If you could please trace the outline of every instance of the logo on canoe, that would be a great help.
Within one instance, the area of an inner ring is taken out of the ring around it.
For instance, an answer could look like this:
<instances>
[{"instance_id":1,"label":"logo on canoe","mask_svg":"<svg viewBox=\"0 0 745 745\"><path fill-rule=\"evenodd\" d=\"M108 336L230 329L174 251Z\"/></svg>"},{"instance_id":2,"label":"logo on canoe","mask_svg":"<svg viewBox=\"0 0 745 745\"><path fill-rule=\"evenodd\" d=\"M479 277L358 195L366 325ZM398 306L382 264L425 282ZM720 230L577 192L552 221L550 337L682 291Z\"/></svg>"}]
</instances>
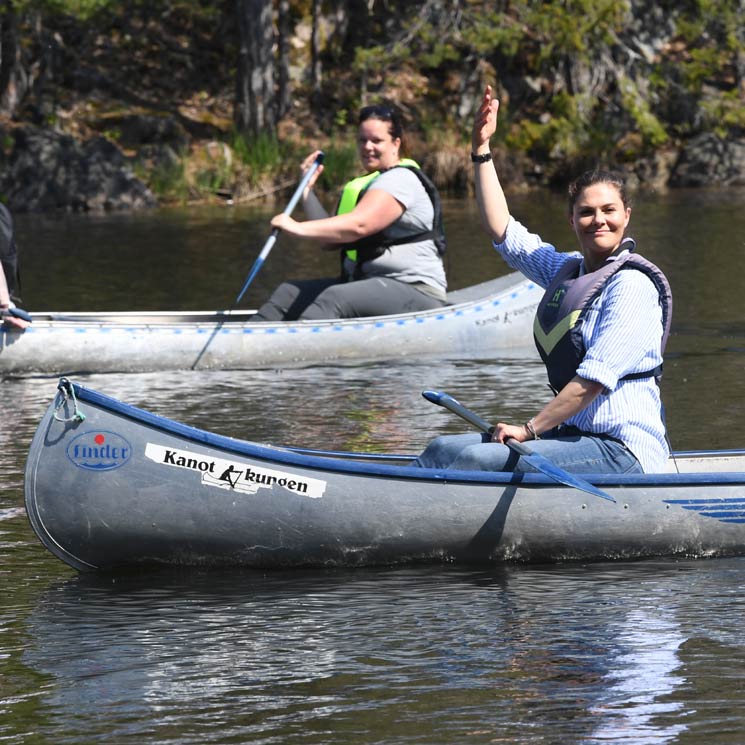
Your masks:
<instances>
[{"instance_id":1,"label":"logo on canoe","mask_svg":"<svg viewBox=\"0 0 745 745\"><path fill-rule=\"evenodd\" d=\"M326 488L326 482L305 476L301 477L294 474L270 468L247 464L174 448L169 448L148 442L145 449L145 456L156 463L200 473L202 484L247 494L256 494L260 488L280 487L295 494L311 498L322 498Z\"/></svg>"},{"instance_id":2,"label":"logo on canoe","mask_svg":"<svg viewBox=\"0 0 745 745\"><path fill-rule=\"evenodd\" d=\"M67 448L67 456L77 467L94 471L106 471L118 468L125 464L131 456L132 450L131 446L125 438L113 432L93 430L79 435L72 440Z\"/></svg>"}]
</instances>

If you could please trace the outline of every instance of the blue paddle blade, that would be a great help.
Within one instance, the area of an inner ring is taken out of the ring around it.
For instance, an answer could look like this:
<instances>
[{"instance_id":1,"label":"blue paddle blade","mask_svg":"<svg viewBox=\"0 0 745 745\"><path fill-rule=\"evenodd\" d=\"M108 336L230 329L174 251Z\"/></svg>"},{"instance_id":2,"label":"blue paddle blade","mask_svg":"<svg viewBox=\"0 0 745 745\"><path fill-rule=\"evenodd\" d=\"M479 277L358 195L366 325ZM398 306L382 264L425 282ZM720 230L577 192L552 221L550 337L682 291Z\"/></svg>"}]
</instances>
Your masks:
<instances>
[{"instance_id":1,"label":"blue paddle blade","mask_svg":"<svg viewBox=\"0 0 745 745\"><path fill-rule=\"evenodd\" d=\"M549 459L525 446L524 444L513 439L508 439L506 445L518 453L523 460L541 472L558 482L583 491L615 503L615 498L595 486L589 482L559 467Z\"/></svg>"},{"instance_id":2,"label":"blue paddle blade","mask_svg":"<svg viewBox=\"0 0 745 745\"><path fill-rule=\"evenodd\" d=\"M513 439L508 439L505 444L520 455L525 461L537 470L557 482L572 487L615 503L615 498L583 479L562 469L544 456L533 451L523 443ZM451 396L445 393L436 391L425 391L421 394L429 401L448 409L484 432L493 432L493 426L461 404Z\"/></svg>"}]
</instances>

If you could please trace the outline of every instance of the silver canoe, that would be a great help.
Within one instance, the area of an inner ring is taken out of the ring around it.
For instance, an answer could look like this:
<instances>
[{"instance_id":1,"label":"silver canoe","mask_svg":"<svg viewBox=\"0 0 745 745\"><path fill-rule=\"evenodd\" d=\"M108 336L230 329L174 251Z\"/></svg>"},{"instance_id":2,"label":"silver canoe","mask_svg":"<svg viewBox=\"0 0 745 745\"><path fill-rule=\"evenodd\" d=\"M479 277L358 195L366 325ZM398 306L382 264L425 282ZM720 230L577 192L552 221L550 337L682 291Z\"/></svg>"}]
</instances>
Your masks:
<instances>
[{"instance_id":1,"label":"silver canoe","mask_svg":"<svg viewBox=\"0 0 745 745\"><path fill-rule=\"evenodd\" d=\"M745 553L745 451L678 453L667 474L585 477L616 498L616 504L558 484L541 475L417 469L408 465L410 456L361 454L280 448L229 438L171 421L63 379L33 439L26 468L25 495L28 518L42 543L56 556L79 570L109 570L127 566L171 565L272 567L385 564L407 562L466 562L600 560L666 556L702 557Z\"/></svg>"},{"instance_id":2,"label":"silver canoe","mask_svg":"<svg viewBox=\"0 0 745 745\"><path fill-rule=\"evenodd\" d=\"M91 313L32 313L33 324L23 332L0 327L0 375L136 372L189 369L252 369L370 361L424 355L493 355L518 350L523 354L532 352L532 319L543 290L516 272L448 295L450 305L430 311L358 319L250 324L251 311Z\"/></svg>"}]
</instances>

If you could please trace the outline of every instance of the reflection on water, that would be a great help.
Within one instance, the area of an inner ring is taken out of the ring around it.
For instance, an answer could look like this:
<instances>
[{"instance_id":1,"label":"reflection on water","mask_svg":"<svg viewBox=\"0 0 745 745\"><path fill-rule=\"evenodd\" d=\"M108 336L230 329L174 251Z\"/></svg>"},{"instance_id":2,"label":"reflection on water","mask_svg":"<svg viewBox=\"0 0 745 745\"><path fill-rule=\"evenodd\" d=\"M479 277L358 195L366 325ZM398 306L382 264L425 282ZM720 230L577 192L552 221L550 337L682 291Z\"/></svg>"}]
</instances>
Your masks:
<instances>
[{"instance_id":1,"label":"reflection on water","mask_svg":"<svg viewBox=\"0 0 745 745\"><path fill-rule=\"evenodd\" d=\"M658 720L664 715L681 717L685 706L678 700L667 700L686 680L677 673L682 664L677 651L686 640L679 627L663 608L658 608L654 615L642 609L630 612L618 634L618 651L612 659L611 671L603 682L604 702L593 710L603 720L587 741L604 742L622 737L640 745L670 742L687 727L682 723L661 725Z\"/></svg>"},{"instance_id":2,"label":"reflection on water","mask_svg":"<svg viewBox=\"0 0 745 745\"><path fill-rule=\"evenodd\" d=\"M40 547L22 509L25 456L36 425L55 392L56 378L0 381L0 741L12 743L444 743L740 743L745 724L741 710L745 641L742 630L745 559L475 569L443 567L305 573L191 572L94 578L79 576ZM524 421L550 398L542 365L534 359L438 359L315 369L82 376L79 382L157 413L222 434L295 446L412 453L438 434L467 430L461 419L421 398L422 389L443 389L488 420ZM230 306L266 236L269 210L206 208L111 216L18 216L26 305L33 310L207 309ZM742 276L745 269L743 195L730 191L638 197L632 225L641 251L668 272L675 296L674 321L663 384L670 435L675 449L745 447L745 396ZM479 234L472 202L446 204L451 286L463 286L507 271ZM250 291L247 304L257 304L284 277L336 272L337 257L279 241ZM513 212L562 246L574 248L561 199L545 195L512 200Z\"/></svg>"},{"instance_id":3,"label":"reflection on water","mask_svg":"<svg viewBox=\"0 0 745 745\"><path fill-rule=\"evenodd\" d=\"M706 627L697 593L690 594L690 577L705 578L722 601L709 605L708 612L727 612L728 571L743 572L741 560L719 562L634 564L623 567L506 568L490 570L410 569L268 574L229 571L215 575L194 572L99 579L81 576L52 585L41 595L26 624L28 642L21 664L45 680L44 715L39 734L67 733L59 742L96 742L107 733L136 741L160 742L171 732L200 731L201 742L495 742L673 742L684 732L697 737L708 727L706 742L723 742L721 726L711 726L716 706L736 705L740 695L735 688L716 703L701 698L699 667L728 666L726 644L694 658L680 651Z\"/></svg>"},{"instance_id":4,"label":"reflection on water","mask_svg":"<svg viewBox=\"0 0 745 745\"><path fill-rule=\"evenodd\" d=\"M182 422L230 436L293 446L372 451L417 451L436 434L466 430L461 419L426 401L420 394L425 389L451 390L465 404L491 419L523 416L549 397L542 365L535 360L499 360L455 360L422 365L415 362L344 367L328 367L296 370L214 371L78 376L76 381L127 402ZM57 378L10 379L1 384L7 395L0 397L0 418L12 417L20 402L28 413L12 436L21 456L46 405L54 399Z\"/></svg>"}]
</instances>

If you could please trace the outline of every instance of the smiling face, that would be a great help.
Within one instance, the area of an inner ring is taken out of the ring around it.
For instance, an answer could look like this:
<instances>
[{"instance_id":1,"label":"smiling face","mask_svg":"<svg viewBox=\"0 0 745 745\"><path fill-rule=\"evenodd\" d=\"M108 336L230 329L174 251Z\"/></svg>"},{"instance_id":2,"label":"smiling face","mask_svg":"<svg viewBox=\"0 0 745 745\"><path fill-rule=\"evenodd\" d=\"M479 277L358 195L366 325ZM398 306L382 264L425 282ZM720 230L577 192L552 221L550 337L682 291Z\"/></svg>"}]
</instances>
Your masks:
<instances>
[{"instance_id":1,"label":"smiling face","mask_svg":"<svg viewBox=\"0 0 745 745\"><path fill-rule=\"evenodd\" d=\"M368 118L360 124L358 132L358 150L361 162L368 173L378 170L384 170L395 166L400 160L399 152L402 140L398 137L393 137L391 133L391 123L373 118Z\"/></svg>"},{"instance_id":2,"label":"smiling face","mask_svg":"<svg viewBox=\"0 0 745 745\"><path fill-rule=\"evenodd\" d=\"M624 237L625 231L630 219L631 209L624 203L621 193L615 184L606 182L599 182L587 186L579 192L570 216L570 223L578 238L586 267L590 272L596 269L618 248Z\"/></svg>"}]
</instances>

